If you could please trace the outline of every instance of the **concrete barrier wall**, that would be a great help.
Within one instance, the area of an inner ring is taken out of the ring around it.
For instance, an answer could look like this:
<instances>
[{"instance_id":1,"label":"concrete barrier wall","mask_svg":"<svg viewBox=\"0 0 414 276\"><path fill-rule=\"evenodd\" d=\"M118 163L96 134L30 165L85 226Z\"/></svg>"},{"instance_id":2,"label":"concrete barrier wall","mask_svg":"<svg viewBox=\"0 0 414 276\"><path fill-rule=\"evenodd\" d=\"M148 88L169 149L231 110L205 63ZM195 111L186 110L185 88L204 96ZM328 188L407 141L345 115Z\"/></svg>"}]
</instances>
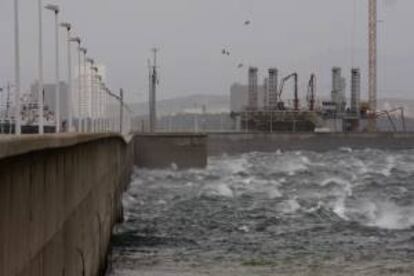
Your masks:
<instances>
[{"instance_id":1,"label":"concrete barrier wall","mask_svg":"<svg viewBox=\"0 0 414 276\"><path fill-rule=\"evenodd\" d=\"M414 133L354 133L350 134L342 133L328 133L324 134L310 133L217 133L208 135L208 151L209 155L236 154L255 151L262 152L267 152L279 150L299 150L322 151L334 150L343 147L347 147L355 149L373 148L384 149L405 149L414 148Z\"/></svg>"},{"instance_id":2,"label":"concrete barrier wall","mask_svg":"<svg viewBox=\"0 0 414 276\"><path fill-rule=\"evenodd\" d=\"M167 168L174 164L180 169L193 168L205 168L207 164L207 136L202 134L139 134L134 137L134 141L135 155L134 159L137 166L147 168Z\"/></svg>"},{"instance_id":3,"label":"concrete barrier wall","mask_svg":"<svg viewBox=\"0 0 414 276\"><path fill-rule=\"evenodd\" d=\"M129 173L132 166L133 151L122 137L114 136L22 136L22 138L0 138L0 275L21 276L97 275L102 272L113 226L120 217L121 211L121 195L129 180Z\"/></svg>"}]
</instances>

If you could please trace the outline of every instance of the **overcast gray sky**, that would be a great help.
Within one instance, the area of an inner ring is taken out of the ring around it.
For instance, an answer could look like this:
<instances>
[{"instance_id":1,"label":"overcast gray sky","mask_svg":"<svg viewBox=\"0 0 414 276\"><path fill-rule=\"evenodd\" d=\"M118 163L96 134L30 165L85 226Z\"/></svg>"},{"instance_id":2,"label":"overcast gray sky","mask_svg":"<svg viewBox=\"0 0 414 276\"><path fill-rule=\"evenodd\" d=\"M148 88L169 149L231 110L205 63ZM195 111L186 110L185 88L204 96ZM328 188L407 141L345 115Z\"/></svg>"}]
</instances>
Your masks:
<instances>
[{"instance_id":1,"label":"overcast gray sky","mask_svg":"<svg viewBox=\"0 0 414 276\"><path fill-rule=\"evenodd\" d=\"M74 32L85 39L85 44L92 56L107 67L108 85L114 89L121 87L125 88L131 101L145 101L147 88L147 74L146 61L150 54L150 48L156 46L160 48L160 74L161 78L160 97L167 98L192 94L228 94L230 85L235 81L246 82L247 68L237 69L238 63L260 67L262 75L267 67L276 66L284 75L296 70L300 73L302 94L310 72L317 72L320 94L327 94L330 86L330 68L335 65L343 67L346 77L351 66L361 66L366 83L367 49L367 0L164 0L44 0L44 4L55 3L62 7L62 20L73 22ZM412 87L414 56L414 38L412 29L414 25L414 0L380 0L379 19L383 20L379 27L379 74L380 96L402 96L414 98ZM25 88L37 77L37 0L20 0L23 77ZM13 78L13 0L0 0L0 85ZM44 16L45 65L46 81L53 81L53 15L45 11ZM222 48L227 48L231 53L230 57L221 55ZM244 20L251 20L251 26L244 26ZM61 76L66 76L66 71L62 69ZM66 63L62 51L62 64ZM62 48L64 35L62 30Z\"/></svg>"}]
</instances>

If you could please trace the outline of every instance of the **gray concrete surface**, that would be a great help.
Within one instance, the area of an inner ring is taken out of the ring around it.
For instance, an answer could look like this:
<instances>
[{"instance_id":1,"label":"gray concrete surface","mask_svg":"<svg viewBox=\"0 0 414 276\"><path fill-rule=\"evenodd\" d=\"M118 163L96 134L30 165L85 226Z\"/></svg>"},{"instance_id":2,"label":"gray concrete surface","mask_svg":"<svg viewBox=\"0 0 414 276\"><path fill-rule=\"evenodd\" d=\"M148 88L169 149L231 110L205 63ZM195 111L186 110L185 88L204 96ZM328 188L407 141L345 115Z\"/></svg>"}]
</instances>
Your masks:
<instances>
[{"instance_id":1,"label":"gray concrete surface","mask_svg":"<svg viewBox=\"0 0 414 276\"><path fill-rule=\"evenodd\" d=\"M174 163L179 169L192 168L205 168L207 164L207 136L203 134L178 134L139 134L134 137L135 158L136 164L140 167L153 169L170 167Z\"/></svg>"},{"instance_id":2,"label":"gray concrete surface","mask_svg":"<svg viewBox=\"0 0 414 276\"><path fill-rule=\"evenodd\" d=\"M356 149L372 148L383 149L409 149L414 148L414 133L353 133L351 134L341 133L250 133L214 133L208 135L208 155L235 154L257 151L255 152L268 152L280 150L299 150L322 151L334 150L345 147Z\"/></svg>"},{"instance_id":3,"label":"gray concrete surface","mask_svg":"<svg viewBox=\"0 0 414 276\"><path fill-rule=\"evenodd\" d=\"M54 135L42 136L0 137L0 275L17 276L97 275L103 270L113 226L120 217L121 211L120 198L129 180L129 172L132 166L132 152L130 147L122 137L110 135Z\"/></svg>"},{"instance_id":4,"label":"gray concrete surface","mask_svg":"<svg viewBox=\"0 0 414 276\"><path fill-rule=\"evenodd\" d=\"M125 137L114 134L63 134L55 135L0 136L0 275L14 276L99 275L103 271L113 227L122 215L121 196L129 183L130 172L134 164L149 167L158 167L169 166L173 163L180 167L204 167L207 162L206 136L182 134L168 135L141 135Z\"/></svg>"}]
</instances>

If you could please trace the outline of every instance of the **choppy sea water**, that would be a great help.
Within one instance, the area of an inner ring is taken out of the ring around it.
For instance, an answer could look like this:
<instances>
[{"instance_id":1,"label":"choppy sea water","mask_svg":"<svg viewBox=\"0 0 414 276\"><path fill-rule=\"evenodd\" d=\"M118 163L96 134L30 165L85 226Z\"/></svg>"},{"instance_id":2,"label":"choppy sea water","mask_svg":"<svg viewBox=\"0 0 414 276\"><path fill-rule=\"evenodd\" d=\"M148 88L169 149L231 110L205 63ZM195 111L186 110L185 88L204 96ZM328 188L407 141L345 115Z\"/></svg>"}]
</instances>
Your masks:
<instances>
[{"instance_id":1,"label":"choppy sea water","mask_svg":"<svg viewBox=\"0 0 414 276\"><path fill-rule=\"evenodd\" d=\"M169 170L136 170L129 191L124 195L125 223L117 227L114 235L110 275L124 276L141 275L350 275L414 275L414 151L391 151L343 149L326 153L299 152L250 153L237 156L210 157L208 169L202 170L177 171L173 167Z\"/></svg>"}]
</instances>

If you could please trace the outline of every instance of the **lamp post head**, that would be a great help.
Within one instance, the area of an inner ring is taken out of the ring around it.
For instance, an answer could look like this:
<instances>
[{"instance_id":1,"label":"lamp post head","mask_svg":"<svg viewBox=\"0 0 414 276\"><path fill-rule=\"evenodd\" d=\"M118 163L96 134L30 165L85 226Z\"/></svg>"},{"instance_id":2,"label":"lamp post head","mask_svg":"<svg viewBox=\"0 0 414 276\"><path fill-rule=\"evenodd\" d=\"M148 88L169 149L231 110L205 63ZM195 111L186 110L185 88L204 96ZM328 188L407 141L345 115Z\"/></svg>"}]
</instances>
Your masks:
<instances>
[{"instance_id":1,"label":"lamp post head","mask_svg":"<svg viewBox=\"0 0 414 276\"><path fill-rule=\"evenodd\" d=\"M80 51L84 54L86 55L87 53L87 49L82 47L81 49L80 47Z\"/></svg>"},{"instance_id":2,"label":"lamp post head","mask_svg":"<svg viewBox=\"0 0 414 276\"><path fill-rule=\"evenodd\" d=\"M58 14L60 10L58 5L54 5L50 4L48 5L47 6L46 4L45 9L50 10L57 14Z\"/></svg>"},{"instance_id":3,"label":"lamp post head","mask_svg":"<svg viewBox=\"0 0 414 276\"><path fill-rule=\"evenodd\" d=\"M69 31L70 31L72 27L70 23L64 22L59 25L63 28L65 28Z\"/></svg>"},{"instance_id":4,"label":"lamp post head","mask_svg":"<svg viewBox=\"0 0 414 276\"><path fill-rule=\"evenodd\" d=\"M81 44L81 40L80 37L74 37L70 39L71 42L75 42L79 44L80 45Z\"/></svg>"}]
</instances>

